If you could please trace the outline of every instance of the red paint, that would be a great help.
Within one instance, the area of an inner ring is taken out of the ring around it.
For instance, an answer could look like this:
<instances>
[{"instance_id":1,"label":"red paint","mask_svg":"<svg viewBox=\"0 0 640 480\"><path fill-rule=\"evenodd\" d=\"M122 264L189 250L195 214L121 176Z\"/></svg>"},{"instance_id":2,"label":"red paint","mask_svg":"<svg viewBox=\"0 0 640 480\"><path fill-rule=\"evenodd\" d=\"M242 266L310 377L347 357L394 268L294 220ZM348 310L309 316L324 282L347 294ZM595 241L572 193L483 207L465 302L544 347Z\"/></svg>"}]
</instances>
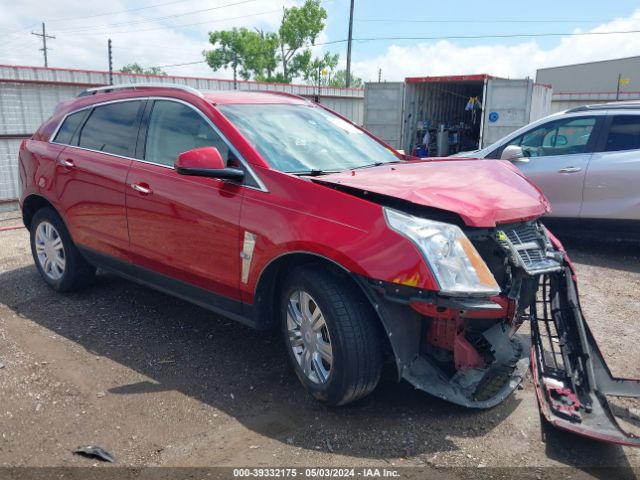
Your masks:
<instances>
[{"instance_id":1,"label":"red paint","mask_svg":"<svg viewBox=\"0 0 640 480\"><path fill-rule=\"evenodd\" d=\"M411 301L410 306L422 314L432 318L431 323L427 332L427 339L429 343L437 347L453 352L454 363L457 370L463 370L467 368L482 368L485 364L484 360L475 348L465 337L465 331L466 323L465 319L460 316L459 312L454 310L436 307L435 305L417 301Z\"/></svg>"},{"instance_id":2,"label":"red paint","mask_svg":"<svg viewBox=\"0 0 640 480\"><path fill-rule=\"evenodd\" d=\"M219 103L303 103L300 97L258 92L207 92L203 98L191 92L158 87L141 90L126 90L74 98L61 104L52 118L44 124L21 151L21 165L25 172L24 196L37 193L50 200L63 216L75 241L80 244L251 304L260 275L271 261L281 255L296 251L322 256L355 273L376 279L410 285L429 290L437 290L437 285L415 244L388 228L379 205L293 175L272 170L251 144L213 105ZM211 119L251 165L268 189L268 193L231 184L217 179L180 176L173 169L47 142L66 112L100 102L149 96L176 98L191 104ZM520 175L496 161L414 161L387 167L370 168L322 177L322 181L350 185L457 213L471 226L491 226L497 223L536 217L545 212L547 203L542 194ZM244 230L258 235L247 284L239 284L240 247ZM69 169L55 163L58 157L74 159L75 166ZM144 194L129 187L133 184L146 184L154 193Z\"/></svg>"},{"instance_id":3,"label":"red paint","mask_svg":"<svg viewBox=\"0 0 640 480\"><path fill-rule=\"evenodd\" d=\"M190 150L179 154L177 159L174 165L176 169L182 168L187 169L225 169L225 162L219 152L215 147L203 147Z\"/></svg>"},{"instance_id":4,"label":"red paint","mask_svg":"<svg viewBox=\"0 0 640 480\"><path fill-rule=\"evenodd\" d=\"M485 365L485 361L478 352L465 337L463 331L455 337L453 352L454 354L454 365L458 371L464 370L470 368L483 368Z\"/></svg>"},{"instance_id":5,"label":"red paint","mask_svg":"<svg viewBox=\"0 0 640 480\"><path fill-rule=\"evenodd\" d=\"M435 159L356 170L354 175L350 172L343 172L320 177L319 182L343 185L402 199L416 204L457 213L467 225L477 227L492 227L498 224L537 218L548 211L548 203L541 191L521 175L514 175L512 170L501 162L493 160L441 160Z\"/></svg>"}]
</instances>

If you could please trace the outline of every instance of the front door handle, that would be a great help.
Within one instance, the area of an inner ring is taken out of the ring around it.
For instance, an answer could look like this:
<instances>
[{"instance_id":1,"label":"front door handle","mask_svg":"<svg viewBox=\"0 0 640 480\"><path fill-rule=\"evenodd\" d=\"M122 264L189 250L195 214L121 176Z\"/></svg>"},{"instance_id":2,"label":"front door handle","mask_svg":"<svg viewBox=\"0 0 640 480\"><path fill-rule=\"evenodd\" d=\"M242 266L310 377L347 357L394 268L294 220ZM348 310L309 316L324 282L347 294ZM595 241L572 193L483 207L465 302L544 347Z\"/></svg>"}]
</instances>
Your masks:
<instances>
[{"instance_id":1,"label":"front door handle","mask_svg":"<svg viewBox=\"0 0 640 480\"><path fill-rule=\"evenodd\" d=\"M148 195L152 193L153 193L153 191L149 185L145 183L134 183L129 186L134 190L144 195Z\"/></svg>"},{"instance_id":2,"label":"front door handle","mask_svg":"<svg viewBox=\"0 0 640 480\"><path fill-rule=\"evenodd\" d=\"M579 172L583 169L579 167L575 167L569 166L571 167L566 167L559 170L558 172L561 173L574 173Z\"/></svg>"},{"instance_id":3,"label":"front door handle","mask_svg":"<svg viewBox=\"0 0 640 480\"><path fill-rule=\"evenodd\" d=\"M71 168L75 167L75 164L73 160L71 159L62 159L58 161L58 164L62 166L67 168Z\"/></svg>"}]
</instances>

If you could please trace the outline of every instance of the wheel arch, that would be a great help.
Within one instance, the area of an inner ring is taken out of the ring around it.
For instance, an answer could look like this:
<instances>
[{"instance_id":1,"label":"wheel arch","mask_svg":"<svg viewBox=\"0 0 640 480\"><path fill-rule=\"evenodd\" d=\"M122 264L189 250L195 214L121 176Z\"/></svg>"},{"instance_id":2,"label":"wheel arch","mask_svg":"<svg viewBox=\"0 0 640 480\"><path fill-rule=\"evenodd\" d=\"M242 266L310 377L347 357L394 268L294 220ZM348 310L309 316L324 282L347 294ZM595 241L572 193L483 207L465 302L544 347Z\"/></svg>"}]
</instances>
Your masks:
<instances>
[{"instance_id":1,"label":"wheel arch","mask_svg":"<svg viewBox=\"0 0 640 480\"><path fill-rule=\"evenodd\" d=\"M277 325L278 297L281 285L288 274L294 269L302 266L315 265L332 271L340 277L355 286L357 291L362 295L363 300L371 309L377 319L376 323L382 336L385 347L390 345L388 337L381 319L370 299L362 287L361 283L356 280L355 274L343 265L332 259L319 254L307 251L296 251L283 254L271 260L263 269L257 282L254 298L256 325L261 330L274 329Z\"/></svg>"},{"instance_id":2,"label":"wheel arch","mask_svg":"<svg viewBox=\"0 0 640 480\"><path fill-rule=\"evenodd\" d=\"M30 229L32 220L37 211L43 208L50 208L56 212L66 226L64 219L56 207L51 202L41 195L35 194L31 194L24 199L22 206L22 216L23 222L28 231Z\"/></svg>"}]
</instances>

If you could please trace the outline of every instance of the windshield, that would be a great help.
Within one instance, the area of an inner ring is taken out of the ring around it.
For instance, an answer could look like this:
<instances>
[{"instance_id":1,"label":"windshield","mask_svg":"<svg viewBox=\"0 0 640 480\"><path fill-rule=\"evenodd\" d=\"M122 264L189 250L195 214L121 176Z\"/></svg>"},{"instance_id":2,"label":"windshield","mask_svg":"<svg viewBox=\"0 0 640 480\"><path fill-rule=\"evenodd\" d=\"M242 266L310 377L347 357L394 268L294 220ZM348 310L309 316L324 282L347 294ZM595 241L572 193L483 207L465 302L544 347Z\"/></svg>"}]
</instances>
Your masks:
<instances>
[{"instance_id":1,"label":"windshield","mask_svg":"<svg viewBox=\"0 0 640 480\"><path fill-rule=\"evenodd\" d=\"M398 157L388 149L348 122L320 108L308 105L270 104L232 104L219 106L220 111L235 125L274 169L291 173L324 173L399 161Z\"/></svg>"}]
</instances>

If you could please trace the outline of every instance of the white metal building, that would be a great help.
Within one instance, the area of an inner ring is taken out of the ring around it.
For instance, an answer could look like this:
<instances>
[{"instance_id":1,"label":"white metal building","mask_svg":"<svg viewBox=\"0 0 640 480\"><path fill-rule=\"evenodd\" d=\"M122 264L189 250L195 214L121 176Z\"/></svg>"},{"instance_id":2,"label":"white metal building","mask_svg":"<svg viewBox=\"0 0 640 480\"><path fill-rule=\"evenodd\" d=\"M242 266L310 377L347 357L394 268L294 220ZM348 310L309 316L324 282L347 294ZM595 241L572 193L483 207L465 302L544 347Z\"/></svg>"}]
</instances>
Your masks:
<instances>
[{"instance_id":1,"label":"white metal building","mask_svg":"<svg viewBox=\"0 0 640 480\"><path fill-rule=\"evenodd\" d=\"M19 145L23 139L31 136L43 121L53 113L56 104L62 100L73 97L85 89L109 84L109 72L85 70L0 65L0 208L3 203L12 202L18 197L18 179L17 158ZM267 90L287 92L314 99L359 124L363 124L364 112L364 93L363 89L322 87L318 91L318 86L279 84L244 81L237 81L235 87L241 90ZM234 90L234 80L193 77L163 76L113 73L113 84L146 83L162 83L185 84L201 90Z\"/></svg>"},{"instance_id":2,"label":"white metal building","mask_svg":"<svg viewBox=\"0 0 640 480\"><path fill-rule=\"evenodd\" d=\"M583 105L609 102L619 100L640 100L640 56L538 69L536 76L536 82L544 84L553 86L552 113Z\"/></svg>"}]
</instances>

